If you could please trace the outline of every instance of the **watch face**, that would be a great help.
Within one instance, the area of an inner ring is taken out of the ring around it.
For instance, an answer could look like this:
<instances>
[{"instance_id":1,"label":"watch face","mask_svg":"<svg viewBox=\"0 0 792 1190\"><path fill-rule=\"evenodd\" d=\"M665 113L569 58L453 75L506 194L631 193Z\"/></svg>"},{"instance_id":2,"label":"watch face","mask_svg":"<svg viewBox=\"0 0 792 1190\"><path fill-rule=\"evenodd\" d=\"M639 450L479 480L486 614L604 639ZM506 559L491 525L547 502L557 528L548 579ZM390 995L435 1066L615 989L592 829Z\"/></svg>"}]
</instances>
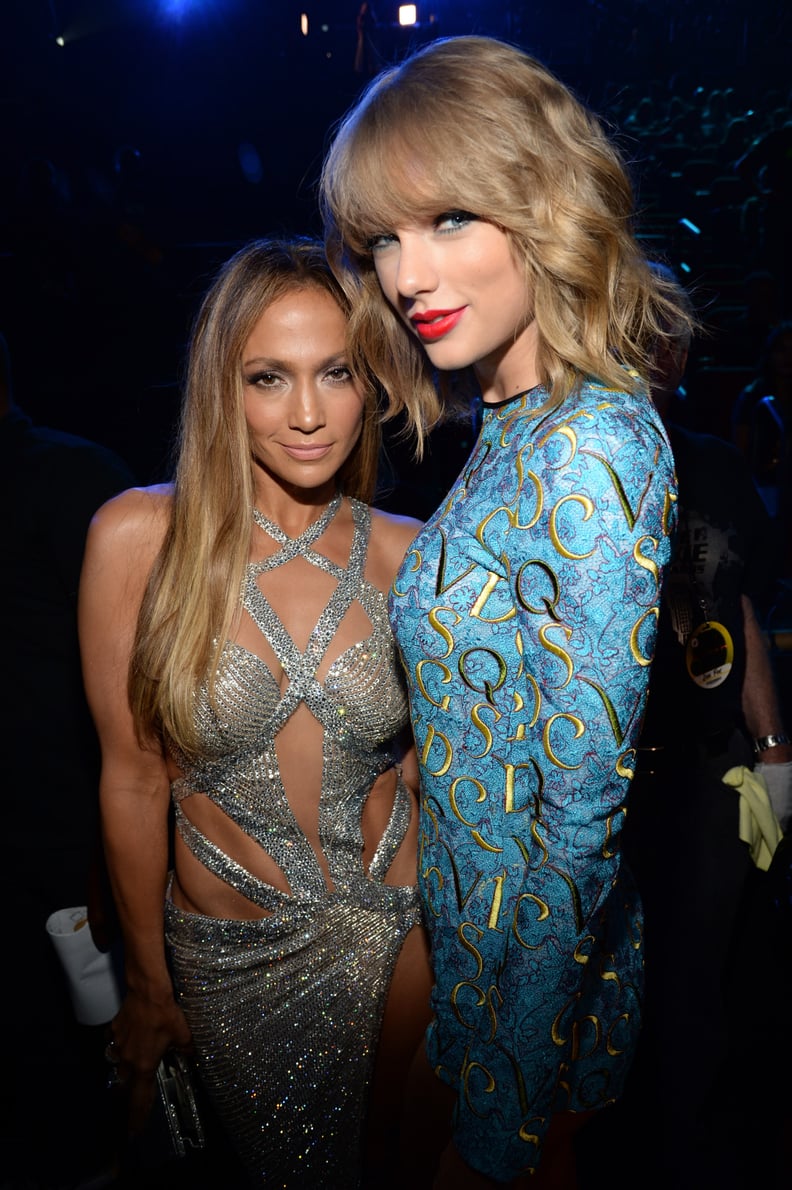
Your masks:
<instances>
[{"instance_id":1,"label":"watch face","mask_svg":"<svg viewBox=\"0 0 792 1190\"><path fill-rule=\"evenodd\" d=\"M758 753L780 746L786 745L790 743L790 738L785 734L771 734L767 736L758 738L754 740L754 750Z\"/></svg>"},{"instance_id":2,"label":"watch face","mask_svg":"<svg viewBox=\"0 0 792 1190\"><path fill-rule=\"evenodd\" d=\"M686 664L689 676L698 686L708 689L721 685L731 672L734 654L733 641L727 629L718 622L709 621L702 624L690 635L686 647Z\"/></svg>"}]
</instances>

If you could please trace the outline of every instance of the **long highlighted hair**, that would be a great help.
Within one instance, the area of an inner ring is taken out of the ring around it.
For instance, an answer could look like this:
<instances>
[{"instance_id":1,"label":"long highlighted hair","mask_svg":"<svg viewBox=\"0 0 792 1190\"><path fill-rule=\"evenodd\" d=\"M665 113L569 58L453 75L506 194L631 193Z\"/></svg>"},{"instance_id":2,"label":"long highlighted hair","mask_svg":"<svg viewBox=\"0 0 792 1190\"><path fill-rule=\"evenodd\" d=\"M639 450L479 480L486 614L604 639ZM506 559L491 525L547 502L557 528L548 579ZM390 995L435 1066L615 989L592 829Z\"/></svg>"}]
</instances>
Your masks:
<instances>
[{"instance_id":1,"label":"long highlighted hair","mask_svg":"<svg viewBox=\"0 0 792 1190\"><path fill-rule=\"evenodd\" d=\"M243 248L224 265L203 300L192 331L180 423L171 517L163 545L151 573L140 611L129 671L129 698L140 738L166 738L187 755L195 750L194 697L199 685L206 683L211 694L221 650L239 612L240 591L250 549L254 484L250 436L245 418L242 366L243 350L257 321L271 304L289 293L313 288L329 294L347 316L350 305L328 266L321 243L306 238L257 240ZM340 492L369 502L375 486L380 435L374 387L363 378L364 412L361 436L337 477Z\"/></svg>"}]
</instances>

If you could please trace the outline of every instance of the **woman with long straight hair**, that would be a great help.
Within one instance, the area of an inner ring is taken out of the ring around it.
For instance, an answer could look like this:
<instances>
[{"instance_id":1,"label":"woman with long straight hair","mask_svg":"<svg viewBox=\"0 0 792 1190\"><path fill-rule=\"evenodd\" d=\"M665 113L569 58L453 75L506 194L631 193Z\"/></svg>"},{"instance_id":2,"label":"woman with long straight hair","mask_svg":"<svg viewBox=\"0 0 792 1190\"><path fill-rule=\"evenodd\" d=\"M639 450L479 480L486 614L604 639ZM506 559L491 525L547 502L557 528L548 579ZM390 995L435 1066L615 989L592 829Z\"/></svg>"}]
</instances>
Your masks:
<instances>
[{"instance_id":1,"label":"woman with long straight hair","mask_svg":"<svg viewBox=\"0 0 792 1190\"><path fill-rule=\"evenodd\" d=\"M266 240L247 245L224 266L203 302L192 336L174 485L128 491L98 511L91 529L82 580L80 618L86 687L102 745L101 801L106 852L124 937L127 994L113 1025L110 1055L129 1090L136 1122L151 1101L153 1072L168 1047L194 1048L200 1077L254 1184L301 1187L387 1185L396 1145L404 1079L428 1015L429 971L416 890L417 812L413 753L399 742L408 714L384 597L418 524L371 510L380 430L374 390L365 373L352 367L346 341L348 305L315 242ZM169 805L175 812L174 867L168 876Z\"/></svg>"}]
</instances>

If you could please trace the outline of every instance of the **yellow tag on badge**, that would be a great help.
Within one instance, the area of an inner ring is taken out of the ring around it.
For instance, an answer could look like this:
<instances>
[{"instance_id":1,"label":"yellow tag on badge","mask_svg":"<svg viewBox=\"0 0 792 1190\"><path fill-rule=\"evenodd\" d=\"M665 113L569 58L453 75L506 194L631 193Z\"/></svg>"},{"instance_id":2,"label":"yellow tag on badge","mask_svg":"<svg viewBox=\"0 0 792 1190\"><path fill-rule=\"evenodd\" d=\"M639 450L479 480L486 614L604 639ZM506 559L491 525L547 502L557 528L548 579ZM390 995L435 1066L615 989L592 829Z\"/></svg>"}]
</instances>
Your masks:
<instances>
[{"instance_id":1,"label":"yellow tag on badge","mask_svg":"<svg viewBox=\"0 0 792 1190\"><path fill-rule=\"evenodd\" d=\"M733 641L726 627L715 621L706 621L693 631L688 639L686 647L686 665L689 676L699 687L706 689L717 687L725 681L731 671L734 655Z\"/></svg>"}]
</instances>

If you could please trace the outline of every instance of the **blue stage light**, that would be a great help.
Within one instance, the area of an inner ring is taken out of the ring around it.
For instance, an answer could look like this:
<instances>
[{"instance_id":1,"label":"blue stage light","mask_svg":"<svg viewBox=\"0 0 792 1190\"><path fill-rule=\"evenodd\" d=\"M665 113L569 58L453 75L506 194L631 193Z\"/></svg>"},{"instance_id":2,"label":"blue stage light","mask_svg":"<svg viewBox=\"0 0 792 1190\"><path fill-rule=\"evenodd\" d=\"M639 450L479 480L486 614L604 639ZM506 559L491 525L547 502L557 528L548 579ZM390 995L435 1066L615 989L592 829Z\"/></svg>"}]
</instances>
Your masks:
<instances>
[{"instance_id":1,"label":"blue stage light","mask_svg":"<svg viewBox=\"0 0 792 1190\"><path fill-rule=\"evenodd\" d=\"M237 151L238 159L243 175L248 182L254 185L260 184L264 176L263 165L258 151L254 145L248 142L239 143Z\"/></svg>"},{"instance_id":2,"label":"blue stage light","mask_svg":"<svg viewBox=\"0 0 792 1190\"><path fill-rule=\"evenodd\" d=\"M200 7L200 0L159 0L159 7L162 14L173 19L178 20Z\"/></svg>"}]
</instances>

